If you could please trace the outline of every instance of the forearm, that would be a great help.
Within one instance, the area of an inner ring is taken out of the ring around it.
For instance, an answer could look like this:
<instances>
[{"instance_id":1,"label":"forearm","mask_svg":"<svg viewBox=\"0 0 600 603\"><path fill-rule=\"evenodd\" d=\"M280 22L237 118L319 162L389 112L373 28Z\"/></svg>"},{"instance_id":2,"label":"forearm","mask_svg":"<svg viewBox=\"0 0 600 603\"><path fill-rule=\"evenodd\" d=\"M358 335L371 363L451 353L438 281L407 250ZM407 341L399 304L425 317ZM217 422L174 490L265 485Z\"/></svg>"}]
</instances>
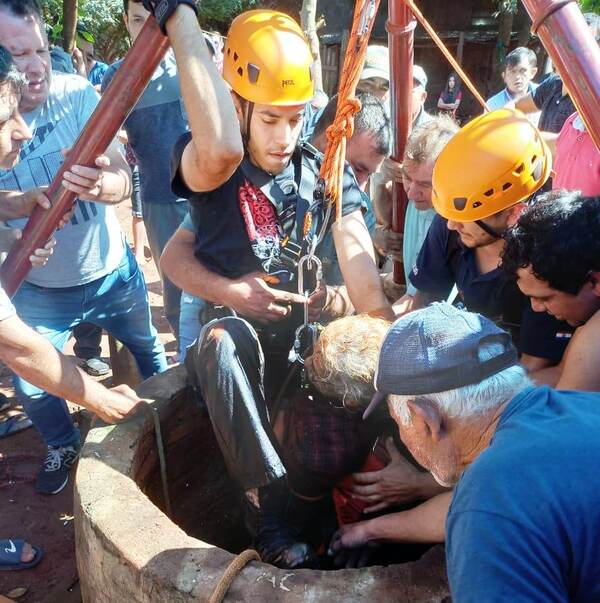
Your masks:
<instances>
[{"instance_id":1,"label":"forearm","mask_svg":"<svg viewBox=\"0 0 600 603\"><path fill-rule=\"evenodd\" d=\"M0 359L17 374L38 387L54 395L64 398L81 405L94 412L101 407L107 390L99 383L90 378L77 367L75 363L56 350L49 341L28 327L16 316L0 322Z\"/></svg>"},{"instance_id":2,"label":"forearm","mask_svg":"<svg viewBox=\"0 0 600 603\"><path fill-rule=\"evenodd\" d=\"M445 523L453 492L444 492L407 511L383 515L365 522L365 529L370 541L382 540L396 542L427 543L441 543L445 541Z\"/></svg>"},{"instance_id":3,"label":"forearm","mask_svg":"<svg viewBox=\"0 0 600 603\"><path fill-rule=\"evenodd\" d=\"M340 223L335 223L332 227L334 241L342 273L348 292L349 297L357 313L366 313L391 320L393 316L392 309L385 295L375 260L373 245L361 214L357 211L342 218Z\"/></svg>"},{"instance_id":4,"label":"forearm","mask_svg":"<svg viewBox=\"0 0 600 603\"><path fill-rule=\"evenodd\" d=\"M224 181L235 171L243 155L243 148L239 123L230 92L209 55L203 36L192 10L186 6L180 6L167 24L167 29L177 62L181 91L188 117L195 152L192 161L193 167L214 174L215 179Z\"/></svg>"},{"instance_id":5,"label":"forearm","mask_svg":"<svg viewBox=\"0 0 600 603\"><path fill-rule=\"evenodd\" d=\"M182 228L181 227L167 244L160 259L160 267L163 272L176 286L190 294L216 304L226 304L226 292L232 281L211 271L202 264L194 255L194 245L195 239L193 233Z\"/></svg>"}]
</instances>

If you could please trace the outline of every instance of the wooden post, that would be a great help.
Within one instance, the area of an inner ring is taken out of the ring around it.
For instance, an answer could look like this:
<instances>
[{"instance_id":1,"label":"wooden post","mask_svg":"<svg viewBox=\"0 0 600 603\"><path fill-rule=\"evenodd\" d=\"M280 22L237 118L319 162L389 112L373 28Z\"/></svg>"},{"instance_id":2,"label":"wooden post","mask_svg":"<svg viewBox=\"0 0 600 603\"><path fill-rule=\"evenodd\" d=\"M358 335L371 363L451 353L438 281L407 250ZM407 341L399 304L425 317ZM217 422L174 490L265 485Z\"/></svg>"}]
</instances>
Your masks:
<instances>
[{"instance_id":1,"label":"wooden post","mask_svg":"<svg viewBox=\"0 0 600 603\"><path fill-rule=\"evenodd\" d=\"M457 51L457 59L458 63L462 65L463 61L464 42L465 40L465 33L466 32L462 31L459 33L459 37Z\"/></svg>"}]
</instances>

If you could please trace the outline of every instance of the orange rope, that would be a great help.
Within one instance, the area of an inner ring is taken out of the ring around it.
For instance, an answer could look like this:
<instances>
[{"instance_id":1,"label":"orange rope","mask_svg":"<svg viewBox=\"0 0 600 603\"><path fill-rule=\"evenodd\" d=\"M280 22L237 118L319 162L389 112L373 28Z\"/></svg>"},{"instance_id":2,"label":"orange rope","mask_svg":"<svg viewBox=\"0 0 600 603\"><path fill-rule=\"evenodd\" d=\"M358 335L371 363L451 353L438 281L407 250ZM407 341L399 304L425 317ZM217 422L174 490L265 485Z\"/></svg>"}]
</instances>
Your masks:
<instances>
[{"instance_id":1,"label":"orange rope","mask_svg":"<svg viewBox=\"0 0 600 603\"><path fill-rule=\"evenodd\" d=\"M357 0L354 15L352 27L345 55L338 92L338 98L336 114L334 121L327 129L327 144L324 158L319 175L325 181L325 203L332 203L336 209L336 220L341 219L343 180L344 166L347 140L352 137L354 125L354 116L361 110L361 104L355 96L356 86L360 78L368 44L380 0ZM304 227L305 235L310 231L311 215L308 211Z\"/></svg>"},{"instance_id":2,"label":"orange rope","mask_svg":"<svg viewBox=\"0 0 600 603\"><path fill-rule=\"evenodd\" d=\"M485 101L458 62L448 49L424 16L415 4L413 0L405 0L408 6L416 18L429 35L445 57L484 109L489 110Z\"/></svg>"}]
</instances>

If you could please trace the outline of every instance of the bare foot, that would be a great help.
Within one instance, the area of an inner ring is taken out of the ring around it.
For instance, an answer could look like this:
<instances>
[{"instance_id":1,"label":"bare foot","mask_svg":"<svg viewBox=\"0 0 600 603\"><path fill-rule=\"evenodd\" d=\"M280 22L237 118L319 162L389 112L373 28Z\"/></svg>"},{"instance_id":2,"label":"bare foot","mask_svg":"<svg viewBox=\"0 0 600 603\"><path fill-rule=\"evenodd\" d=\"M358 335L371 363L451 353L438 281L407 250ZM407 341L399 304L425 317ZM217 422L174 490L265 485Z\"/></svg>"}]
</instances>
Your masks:
<instances>
[{"instance_id":1,"label":"bare foot","mask_svg":"<svg viewBox=\"0 0 600 603\"><path fill-rule=\"evenodd\" d=\"M25 543L23 547L22 553L21 556L21 562L24 563L28 563L32 561L35 557L35 551L29 543Z\"/></svg>"},{"instance_id":2,"label":"bare foot","mask_svg":"<svg viewBox=\"0 0 600 603\"><path fill-rule=\"evenodd\" d=\"M142 253L136 253L135 256L137 263L139 266L143 266L145 265L147 261L142 251Z\"/></svg>"}]
</instances>

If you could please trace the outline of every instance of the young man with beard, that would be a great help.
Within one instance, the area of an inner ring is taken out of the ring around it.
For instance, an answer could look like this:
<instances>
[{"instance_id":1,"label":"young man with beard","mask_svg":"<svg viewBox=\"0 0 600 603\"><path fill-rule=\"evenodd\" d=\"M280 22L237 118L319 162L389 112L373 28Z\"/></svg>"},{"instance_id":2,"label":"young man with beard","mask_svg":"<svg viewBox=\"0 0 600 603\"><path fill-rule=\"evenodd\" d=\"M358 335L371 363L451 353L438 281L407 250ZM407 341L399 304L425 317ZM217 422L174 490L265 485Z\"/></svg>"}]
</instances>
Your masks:
<instances>
[{"instance_id":1,"label":"young man with beard","mask_svg":"<svg viewBox=\"0 0 600 603\"><path fill-rule=\"evenodd\" d=\"M504 248L503 233L515 223L530 197L543 185L550 173L551 154L536 128L519 111L500 109L477 118L462 128L449 142L438 157L433 174L433 205L439 215L435 217L410 276L410 280L418 292L413 296L404 296L395 306L400 315L425 306L430 302L460 297L468 310L480 312L512 333L521 355L521 361L531 372L560 363L572 329L549 316L533 312L527 299L518 289L515 282L506 279L500 267L501 255Z\"/></svg>"},{"instance_id":2,"label":"young man with beard","mask_svg":"<svg viewBox=\"0 0 600 603\"><path fill-rule=\"evenodd\" d=\"M176 144L173 159L173 190L189 199L195 234L180 227L163 253L162 266L168 276L183 289L208 301L206 315L214 320L205 326L196 346L187 352L186 366L206 405L229 470L251 499L258 489L260 520L257 546L264 559L291 568L313 563L314 556L286 521L286 510L294 509L295 516L312 514L311 502L290 492L285 479L286 472L269 419L269 409L288 371L287 360L297 327L301 325L303 298L297 292L297 250L307 246L302 229L317 177L318 157L295 147L301 130L303 110L314 94L311 70L312 56L300 27L290 16L272 11L249 11L234 19L225 46L223 75L233 92L222 82L206 49L189 3L160 2L160 12L155 10L156 2L145 2L157 13L171 40L180 71L183 97L192 130ZM341 222L332 227L341 268L356 310L391 317L376 267L370 238L361 213L361 194L348 167L345 172ZM327 301L327 288L323 285L307 301L309 320L316 320ZM233 310L236 315L223 318L219 305Z\"/></svg>"}]
</instances>

